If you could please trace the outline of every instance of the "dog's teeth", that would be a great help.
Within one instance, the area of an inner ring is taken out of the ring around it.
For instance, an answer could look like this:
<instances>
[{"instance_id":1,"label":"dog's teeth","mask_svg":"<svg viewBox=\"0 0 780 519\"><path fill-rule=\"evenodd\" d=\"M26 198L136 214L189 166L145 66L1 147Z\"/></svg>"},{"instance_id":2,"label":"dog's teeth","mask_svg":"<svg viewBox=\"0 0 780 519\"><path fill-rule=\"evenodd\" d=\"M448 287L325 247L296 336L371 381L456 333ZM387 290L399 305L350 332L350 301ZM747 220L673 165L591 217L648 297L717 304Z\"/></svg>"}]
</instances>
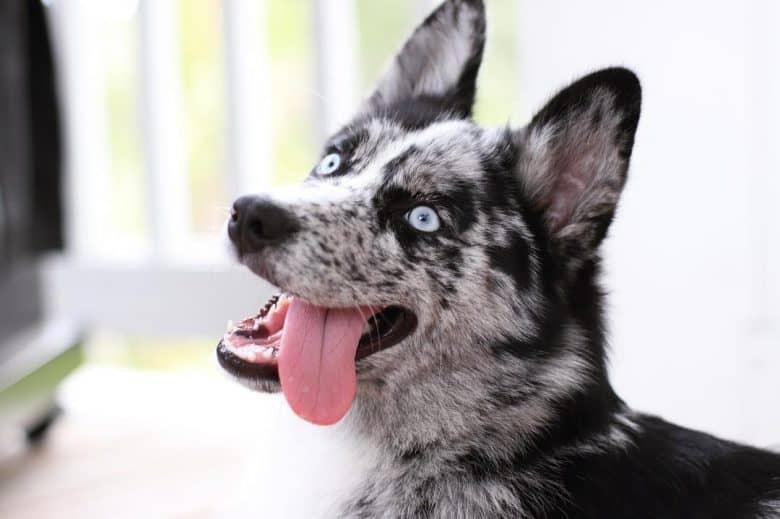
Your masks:
<instances>
[{"instance_id":1,"label":"dog's teeth","mask_svg":"<svg viewBox=\"0 0 780 519\"><path fill-rule=\"evenodd\" d=\"M255 362L257 357L256 356L255 352L250 351L246 353L247 357L247 360L250 362Z\"/></svg>"},{"instance_id":2,"label":"dog's teeth","mask_svg":"<svg viewBox=\"0 0 780 519\"><path fill-rule=\"evenodd\" d=\"M233 320L228 320L227 323L227 330L228 332L232 331L234 327L234 323Z\"/></svg>"}]
</instances>

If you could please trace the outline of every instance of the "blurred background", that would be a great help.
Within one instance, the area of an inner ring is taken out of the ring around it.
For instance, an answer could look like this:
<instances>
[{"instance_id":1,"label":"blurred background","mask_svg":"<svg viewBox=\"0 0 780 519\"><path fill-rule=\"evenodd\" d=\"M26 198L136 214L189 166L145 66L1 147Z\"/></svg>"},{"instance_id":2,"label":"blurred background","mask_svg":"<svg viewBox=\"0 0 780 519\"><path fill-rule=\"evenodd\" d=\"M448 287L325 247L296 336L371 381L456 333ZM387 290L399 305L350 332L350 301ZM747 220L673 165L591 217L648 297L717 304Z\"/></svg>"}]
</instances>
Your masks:
<instances>
[{"instance_id":1,"label":"blurred background","mask_svg":"<svg viewBox=\"0 0 780 519\"><path fill-rule=\"evenodd\" d=\"M213 351L227 321L253 312L273 289L229 263L221 231L228 207L236 195L301 180L313 166L323 137L344 122L407 34L439 2L422 0L8 0L0 4L0 452L0 517L56 517L66 510L82 516L209 516L235 480L247 431L263 429L262 408L276 402L239 389L220 375ZM489 35L475 118L485 125L523 124L558 87L599 66L621 64L636 70L644 85L644 105L629 182L605 252L610 304L613 379L619 393L633 406L729 438L763 445L780 444L780 6L772 0L661 2L488 0Z\"/></svg>"}]
</instances>

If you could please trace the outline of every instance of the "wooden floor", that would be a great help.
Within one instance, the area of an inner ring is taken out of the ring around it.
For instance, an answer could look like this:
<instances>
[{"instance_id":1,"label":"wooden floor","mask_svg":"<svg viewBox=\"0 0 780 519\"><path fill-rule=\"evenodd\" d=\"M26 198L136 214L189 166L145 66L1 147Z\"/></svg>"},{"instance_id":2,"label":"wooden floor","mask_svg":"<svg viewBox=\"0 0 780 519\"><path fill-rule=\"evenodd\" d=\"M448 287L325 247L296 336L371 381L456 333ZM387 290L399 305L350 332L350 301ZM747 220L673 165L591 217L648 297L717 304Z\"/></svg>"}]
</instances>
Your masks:
<instances>
[{"instance_id":1,"label":"wooden floor","mask_svg":"<svg viewBox=\"0 0 780 519\"><path fill-rule=\"evenodd\" d=\"M244 456L241 446L249 442L250 431L262 428L252 410L263 404L261 395L254 395L225 380L202 376L139 373L111 368L85 368L63 387L61 400L66 412L55 425L44 445L37 449L19 449L0 458L0 518L39 518L170 517L193 518L222 516L241 478Z\"/></svg>"}]
</instances>

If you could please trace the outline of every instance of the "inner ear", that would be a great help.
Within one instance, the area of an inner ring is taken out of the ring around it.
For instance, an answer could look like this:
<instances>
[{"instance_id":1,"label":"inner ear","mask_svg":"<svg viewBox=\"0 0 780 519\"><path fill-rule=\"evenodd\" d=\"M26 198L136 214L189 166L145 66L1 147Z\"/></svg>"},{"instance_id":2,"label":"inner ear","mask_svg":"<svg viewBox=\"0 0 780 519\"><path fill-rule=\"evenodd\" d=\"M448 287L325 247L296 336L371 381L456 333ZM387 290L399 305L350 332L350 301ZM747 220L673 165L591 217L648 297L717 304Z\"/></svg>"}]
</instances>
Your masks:
<instances>
[{"instance_id":1,"label":"inner ear","mask_svg":"<svg viewBox=\"0 0 780 519\"><path fill-rule=\"evenodd\" d=\"M486 27L484 6L482 0L446 0L415 30L378 81L375 89L361 107L359 115L368 113L393 111L399 104L415 100L422 101L429 106L434 103L447 116L465 118L470 116L475 99L476 81L483 54Z\"/></svg>"},{"instance_id":2,"label":"inner ear","mask_svg":"<svg viewBox=\"0 0 780 519\"><path fill-rule=\"evenodd\" d=\"M594 250L603 238L614 215L615 208L625 181L640 112L641 90L638 79L632 72L621 68L612 68L590 74L561 91L534 117L529 125L517 134L518 147L521 151L518 174L533 207L542 214L552 237L559 242L565 242L565 249L586 254Z\"/></svg>"},{"instance_id":3,"label":"inner ear","mask_svg":"<svg viewBox=\"0 0 780 519\"><path fill-rule=\"evenodd\" d=\"M610 171L614 157L610 156L617 151L611 148L612 133L607 128L595 128L591 126L590 131L578 128L565 128L559 131L572 135L559 135L559 149L552 150L550 158L553 162L549 166L552 172L549 176L550 184L545 186L545 191L537 202L537 208L544 210L551 231L556 234L566 225L576 220L575 211L580 207L584 208L582 201L590 189L614 189L619 191L625 178L625 171ZM617 173L617 178L611 179L607 177Z\"/></svg>"}]
</instances>

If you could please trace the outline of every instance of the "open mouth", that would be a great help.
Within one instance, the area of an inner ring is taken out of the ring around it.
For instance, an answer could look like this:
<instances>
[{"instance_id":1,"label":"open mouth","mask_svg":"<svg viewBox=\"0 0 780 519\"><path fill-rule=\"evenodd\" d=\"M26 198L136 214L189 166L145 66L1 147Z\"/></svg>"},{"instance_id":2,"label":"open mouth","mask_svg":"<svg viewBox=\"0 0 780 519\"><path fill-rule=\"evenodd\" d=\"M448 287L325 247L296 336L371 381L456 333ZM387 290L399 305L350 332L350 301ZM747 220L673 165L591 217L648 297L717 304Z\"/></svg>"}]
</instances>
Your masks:
<instances>
[{"instance_id":1,"label":"open mouth","mask_svg":"<svg viewBox=\"0 0 780 519\"><path fill-rule=\"evenodd\" d=\"M245 380L280 383L286 398L295 412L305 419L323 425L334 423L346 414L354 398L356 385L355 362L398 344L413 332L417 323L414 313L401 306L376 307L330 308L317 307L299 298L284 293L272 297L257 315L229 325L217 348L217 357L222 367L234 376Z\"/></svg>"}]
</instances>

